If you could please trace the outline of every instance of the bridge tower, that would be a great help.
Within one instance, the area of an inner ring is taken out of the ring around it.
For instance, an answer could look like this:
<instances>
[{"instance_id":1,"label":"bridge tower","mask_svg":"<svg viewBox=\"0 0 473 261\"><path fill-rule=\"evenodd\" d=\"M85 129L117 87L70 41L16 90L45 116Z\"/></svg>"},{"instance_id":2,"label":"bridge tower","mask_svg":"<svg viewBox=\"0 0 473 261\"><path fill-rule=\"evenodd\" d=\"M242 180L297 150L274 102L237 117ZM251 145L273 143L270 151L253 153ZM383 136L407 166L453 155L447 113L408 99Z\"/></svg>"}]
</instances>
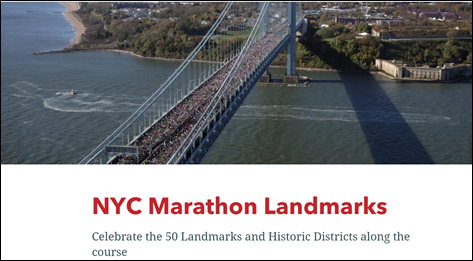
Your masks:
<instances>
[{"instance_id":1,"label":"bridge tower","mask_svg":"<svg viewBox=\"0 0 473 261\"><path fill-rule=\"evenodd\" d=\"M296 74L296 17L296 13L297 9L296 2L289 2L288 5L288 10L289 32L290 37L289 42L287 48L287 76L284 77L284 83L298 83L298 78Z\"/></svg>"}]
</instances>

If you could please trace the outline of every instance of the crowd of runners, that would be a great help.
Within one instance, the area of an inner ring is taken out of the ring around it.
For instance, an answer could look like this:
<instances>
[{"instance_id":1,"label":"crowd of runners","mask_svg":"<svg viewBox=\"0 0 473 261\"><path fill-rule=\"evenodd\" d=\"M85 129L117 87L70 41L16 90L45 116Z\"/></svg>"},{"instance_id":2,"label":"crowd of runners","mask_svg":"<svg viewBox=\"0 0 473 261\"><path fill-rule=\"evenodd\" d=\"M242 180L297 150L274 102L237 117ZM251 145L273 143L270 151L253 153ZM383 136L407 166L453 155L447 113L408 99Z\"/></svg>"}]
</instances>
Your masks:
<instances>
[{"instance_id":1,"label":"crowd of runners","mask_svg":"<svg viewBox=\"0 0 473 261\"><path fill-rule=\"evenodd\" d=\"M238 59L236 58L225 65L180 102L142 135L135 141L130 144L139 148L139 157L125 156L118 156L110 163L123 164L166 164L178 149L204 113L209 105L213 107L216 104L210 104L213 98L218 92L230 72ZM285 30L287 30L287 24L283 24L257 41L252 44L247 53L233 79L223 86L226 90L223 98L217 106L217 111L220 107L224 108L224 102L233 95L240 86L249 78L251 74L280 42L285 35ZM212 114L214 111L207 110Z\"/></svg>"}]
</instances>

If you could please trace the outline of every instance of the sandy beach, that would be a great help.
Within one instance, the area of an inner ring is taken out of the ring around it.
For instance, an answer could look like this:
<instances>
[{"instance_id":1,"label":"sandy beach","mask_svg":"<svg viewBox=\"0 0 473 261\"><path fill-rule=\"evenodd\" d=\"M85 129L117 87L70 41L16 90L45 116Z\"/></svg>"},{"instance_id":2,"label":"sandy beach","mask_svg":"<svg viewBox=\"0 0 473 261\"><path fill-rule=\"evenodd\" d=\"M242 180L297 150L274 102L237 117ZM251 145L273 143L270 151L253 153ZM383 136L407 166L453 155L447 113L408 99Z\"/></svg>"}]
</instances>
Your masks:
<instances>
[{"instance_id":1,"label":"sandy beach","mask_svg":"<svg viewBox=\"0 0 473 261\"><path fill-rule=\"evenodd\" d=\"M85 28L84 26L79 20L72 12L78 10L79 6L78 2L59 2L63 5L67 7L67 9L64 13L69 21L72 23L75 28L77 34L76 35L74 39L74 44L76 44L80 43L81 37L85 32Z\"/></svg>"}]
</instances>

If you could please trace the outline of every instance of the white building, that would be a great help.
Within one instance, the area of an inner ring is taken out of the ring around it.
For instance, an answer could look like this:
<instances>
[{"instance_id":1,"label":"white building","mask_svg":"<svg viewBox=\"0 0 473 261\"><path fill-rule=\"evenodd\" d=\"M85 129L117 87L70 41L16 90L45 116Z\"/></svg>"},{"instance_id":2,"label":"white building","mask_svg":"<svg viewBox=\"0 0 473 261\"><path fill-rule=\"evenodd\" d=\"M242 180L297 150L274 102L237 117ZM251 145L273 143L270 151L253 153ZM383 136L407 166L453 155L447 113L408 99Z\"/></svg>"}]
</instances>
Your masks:
<instances>
[{"instance_id":1,"label":"white building","mask_svg":"<svg viewBox=\"0 0 473 261\"><path fill-rule=\"evenodd\" d=\"M442 81L447 81L471 75L472 65L463 65L447 64L442 67L432 68L427 66L419 67L409 67L403 64L402 61L397 61L395 60L391 61L376 59L376 65L379 70L383 71L391 76L395 78L401 79L405 78L416 79L426 79Z\"/></svg>"}]
</instances>

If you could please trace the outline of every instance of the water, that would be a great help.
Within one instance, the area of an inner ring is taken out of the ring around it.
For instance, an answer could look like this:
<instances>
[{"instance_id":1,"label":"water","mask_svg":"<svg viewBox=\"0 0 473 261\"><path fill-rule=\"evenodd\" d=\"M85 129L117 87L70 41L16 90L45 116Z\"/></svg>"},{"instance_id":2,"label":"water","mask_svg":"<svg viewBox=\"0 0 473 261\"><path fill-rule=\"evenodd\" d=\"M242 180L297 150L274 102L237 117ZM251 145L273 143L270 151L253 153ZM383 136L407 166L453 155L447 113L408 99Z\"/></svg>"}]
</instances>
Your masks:
<instances>
[{"instance_id":1,"label":"water","mask_svg":"<svg viewBox=\"0 0 473 261\"><path fill-rule=\"evenodd\" d=\"M2 24L1 59L1 131L2 163L76 163L109 135L147 99L154 91L178 67L180 63L139 59L119 53L105 52L54 54L33 56L34 52L64 49L74 36L71 25L60 12L67 8L57 3L2 3L1 20ZM73 97L69 94L73 88L78 94Z\"/></svg>"},{"instance_id":2,"label":"water","mask_svg":"<svg viewBox=\"0 0 473 261\"><path fill-rule=\"evenodd\" d=\"M289 163L318 164L329 163L333 164L350 163L471 163L472 149L472 114L471 79L460 83L450 84L397 83L376 75L323 72L299 72L312 78L314 82L310 86L300 88L264 86L255 87L225 129L202 163ZM284 70L270 70L279 75Z\"/></svg>"},{"instance_id":3,"label":"water","mask_svg":"<svg viewBox=\"0 0 473 261\"><path fill-rule=\"evenodd\" d=\"M397 83L377 75L321 72L299 72L315 80L309 87L255 87L204 159L203 163L333 163L472 163L472 106L471 79L453 84ZM66 47L74 36L71 24L61 14L65 7L57 3L2 3L1 26L1 163L48 163L77 163L137 109L172 73L181 63L141 59L119 53L105 52L58 54L32 56L33 52L56 50ZM273 74L281 74L284 70L272 69ZM73 97L69 93L72 88L79 94Z\"/></svg>"}]
</instances>

